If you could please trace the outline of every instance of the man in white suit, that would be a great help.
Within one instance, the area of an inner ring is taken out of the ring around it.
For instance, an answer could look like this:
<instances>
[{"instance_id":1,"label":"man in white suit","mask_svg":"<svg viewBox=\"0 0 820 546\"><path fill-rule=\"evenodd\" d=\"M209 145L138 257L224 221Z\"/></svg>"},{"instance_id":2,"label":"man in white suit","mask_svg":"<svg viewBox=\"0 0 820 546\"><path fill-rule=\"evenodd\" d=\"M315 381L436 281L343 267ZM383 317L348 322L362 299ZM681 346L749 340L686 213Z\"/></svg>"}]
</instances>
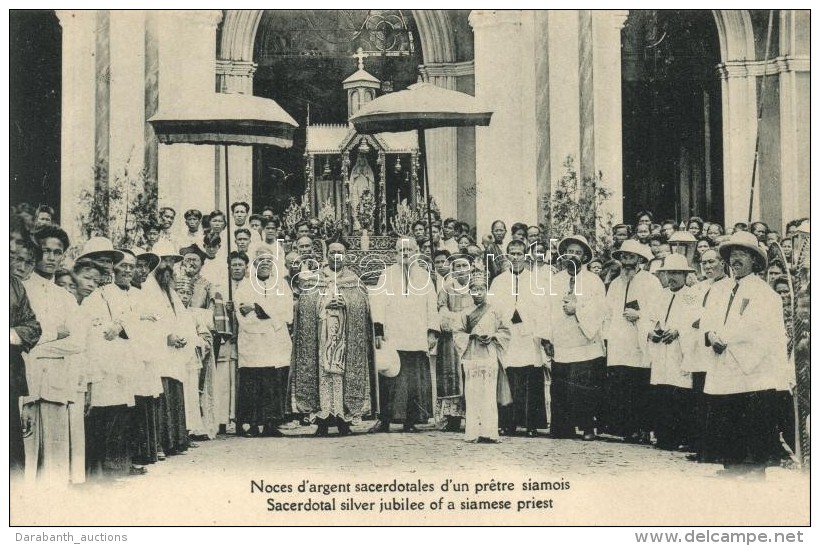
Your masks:
<instances>
[{"instance_id":1,"label":"man in white suit","mask_svg":"<svg viewBox=\"0 0 820 546\"><path fill-rule=\"evenodd\" d=\"M704 391L707 396L708 417L703 459L723 463L728 474L750 474L762 477L765 466L772 452L772 446L776 439L775 407L777 390L786 390L794 381L794 369L788 366L785 330L781 299L757 273L767 268L767 255L753 234L740 231L718 247L721 257L728 262L734 273L735 283L733 289L709 300L700 325L705 345L711 348L716 357L707 371Z\"/></svg>"}]
</instances>

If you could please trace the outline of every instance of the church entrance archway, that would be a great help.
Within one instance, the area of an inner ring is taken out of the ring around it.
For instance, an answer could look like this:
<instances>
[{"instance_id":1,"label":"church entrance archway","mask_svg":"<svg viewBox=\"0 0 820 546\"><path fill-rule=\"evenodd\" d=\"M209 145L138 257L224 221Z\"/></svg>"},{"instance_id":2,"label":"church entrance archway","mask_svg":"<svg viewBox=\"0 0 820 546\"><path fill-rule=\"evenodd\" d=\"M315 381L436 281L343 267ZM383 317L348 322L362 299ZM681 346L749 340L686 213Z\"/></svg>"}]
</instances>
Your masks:
<instances>
[{"instance_id":1,"label":"church entrance archway","mask_svg":"<svg viewBox=\"0 0 820 546\"><path fill-rule=\"evenodd\" d=\"M645 208L653 211L657 222L670 217L680 221L694 215L717 221L724 219L723 90L717 66L721 63L721 47L715 15L707 10L636 10L630 12L622 32L623 173L624 219L629 223L638 211Z\"/></svg>"},{"instance_id":2,"label":"church entrance archway","mask_svg":"<svg viewBox=\"0 0 820 546\"><path fill-rule=\"evenodd\" d=\"M256 148L253 160L253 198L256 205L269 204L282 214L292 201L301 199L313 179L312 194L306 194L314 213L328 202L339 213L344 206L345 195L343 181L346 175L370 173L371 186L378 177L381 157L377 145L351 146L346 163L342 153L313 156L316 151L327 152L346 138L348 116L358 104L351 103L343 83L361 67L376 79L368 97L406 88L417 80L422 59L417 31L412 16L399 10L294 10L283 12L265 11L261 18L255 40L253 61L257 66L252 88L255 95L274 99L300 123L291 149ZM400 195L408 196L411 187L409 161L390 156L389 165L383 171L386 176L386 203L391 210ZM350 201L354 209L359 196L353 194L355 184L351 183ZM328 142L315 142L323 137ZM361 99L354 95L353 103ZM309 133L313 142L307 143Z\"/></svg>"}]
</instances>

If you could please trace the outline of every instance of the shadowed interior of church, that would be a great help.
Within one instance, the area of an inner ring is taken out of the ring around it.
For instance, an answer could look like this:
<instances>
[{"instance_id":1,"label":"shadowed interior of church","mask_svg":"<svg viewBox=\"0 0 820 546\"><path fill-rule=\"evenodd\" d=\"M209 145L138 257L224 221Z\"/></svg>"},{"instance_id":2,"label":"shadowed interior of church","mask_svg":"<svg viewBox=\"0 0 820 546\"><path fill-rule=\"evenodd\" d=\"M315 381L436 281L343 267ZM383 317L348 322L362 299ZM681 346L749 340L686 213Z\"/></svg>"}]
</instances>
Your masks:
<instances>
[{"instance_id":1,"label":"shadowed interior of church","mask_svg":"<svg viewBox=\"0 0 820 546\"><path fill-rule=\"evenodd\" d=\"M60 156L62 33L57 17L51 10L18 10L11 12L13 23L9 25L11 54L9 58L10 68L9 90L10 126L10 199L13 203L23 201L34 204L48 204L55 207L60 201Z\"/></svg>"},{"instance_id":2,"label":"shadowed interior of church","mask_svg":"<svg viewBox=\"0 0 820 546\"><path fill-rule=\"evenodd\" d=\"M623 174L624 194L624 219L630 220L643 208L654 211L657 220L668 218L684 218L694 215L710 218L723 217L723 195L721 107L721 88L717 67L720 55L716 25L711 12L688 10L631 10L622 31Z\"/></svg>"},{"instance_id":3,"label":"shadowed interior of church","mask_svg":"<svg viewBox=\"0 0 820 546\"><path fill-rule=\"evenodd\" d=\"M337 213L341 213L344 199L342 142L324 142L335 136L345 136L349 108L347 92L342 83L357 71L357 50L362 49L361 61L366 72L379 80L375 95L404 89L417 81L421 58L420 44L411 13L405 10L279 10L265 12L259 26L255 44L254 60L258 65L254 78L254 94L275 100L301 124L294 136L294 146L288 149L257 147L254 153L253 198L258 205L271 204L279 213L286 209L291 198L299 199L305 191L307 164L316 176L311 200L314 213L330 200ZM392 211L398 198L410 198L410 159L394 155L387 157L385 202ZM378 174L379 149L377 145L362 146L359 138L349 145L349 163L346 167L351 178L351 201L354 206L360 195L354 195L353 170L364 177ZM314 144L326 152L334 145L339 150L336 154L318 154L309 162L306 157L308 125L316 127ZM376 225L386 220L376 211ZM328 125L336 126L336 131L328 130Z\"/></svg>"}]
</instances>

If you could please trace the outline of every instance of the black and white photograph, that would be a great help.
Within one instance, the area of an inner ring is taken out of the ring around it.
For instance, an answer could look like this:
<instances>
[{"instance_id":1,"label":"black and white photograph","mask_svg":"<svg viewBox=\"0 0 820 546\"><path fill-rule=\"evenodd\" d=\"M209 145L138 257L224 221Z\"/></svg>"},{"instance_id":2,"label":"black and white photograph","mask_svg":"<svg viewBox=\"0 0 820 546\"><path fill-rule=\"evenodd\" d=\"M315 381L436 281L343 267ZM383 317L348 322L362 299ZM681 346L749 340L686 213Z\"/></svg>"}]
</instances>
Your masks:
<instances>
[{"instance_id":1,"label":"black and white photograph","mask_svg":"<svg viewBox=\"0 0 820 546\"><path fill-rule=\"evenodd\" d=\"M626 533L609 542L721 542L719 526L793 528L810 526L810 9L484 9L142 9L9 9L9 182L10 230L9 523L15 542L56 541L67 530L75 543L131 540L142 526L200 527L202 537L211 526L475 526L682 527L696 534L663 539ZM104 527L102 539L69 527ZM767 542L801 542L769 531ZM715 528L698 539L696 526Z\"/></svg>"}]
</instances>

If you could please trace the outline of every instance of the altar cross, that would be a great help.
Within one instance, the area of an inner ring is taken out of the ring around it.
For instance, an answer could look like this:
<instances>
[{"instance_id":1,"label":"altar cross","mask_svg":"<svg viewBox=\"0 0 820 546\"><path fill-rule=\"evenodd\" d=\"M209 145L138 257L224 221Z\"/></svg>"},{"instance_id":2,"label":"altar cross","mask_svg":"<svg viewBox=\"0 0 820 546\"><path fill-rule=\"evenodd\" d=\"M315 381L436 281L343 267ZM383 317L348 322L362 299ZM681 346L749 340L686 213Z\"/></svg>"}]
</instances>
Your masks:
<instances>
[{"instance_id":1,"label":"altar cross","mask_svg":"<svg viewBox=\"0 0 820 546\"><path fill-rule=\"evenodd\" d=\"M365 54L362 47L358 47L356 54L355 53L352 57L358 59L358 69L360 70L364 69L363 60L371 55Z\"/></svg>"}]
</instances>

